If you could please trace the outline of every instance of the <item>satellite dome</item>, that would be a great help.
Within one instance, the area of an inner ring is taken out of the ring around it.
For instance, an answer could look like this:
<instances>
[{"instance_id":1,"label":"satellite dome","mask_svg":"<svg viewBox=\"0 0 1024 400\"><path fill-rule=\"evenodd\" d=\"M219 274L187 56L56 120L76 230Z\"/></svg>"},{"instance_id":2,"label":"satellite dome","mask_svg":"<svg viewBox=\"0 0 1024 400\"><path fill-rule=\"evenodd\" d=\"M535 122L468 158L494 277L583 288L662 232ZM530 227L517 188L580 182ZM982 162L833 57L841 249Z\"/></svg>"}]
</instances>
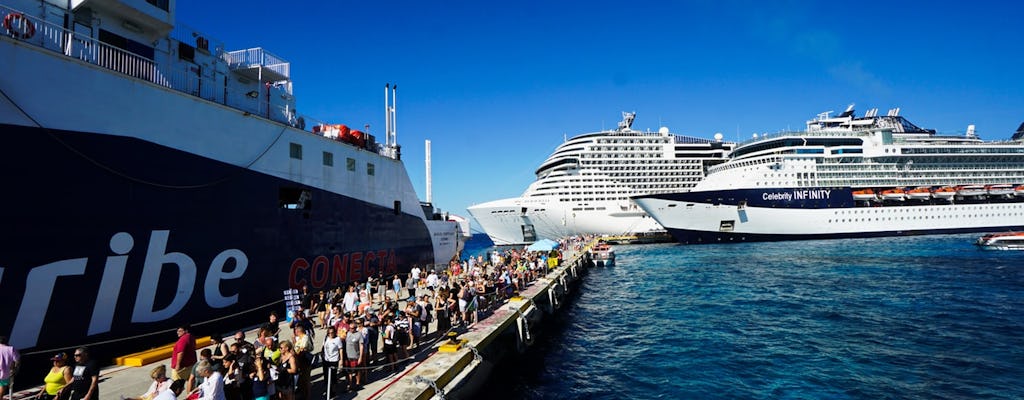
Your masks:
<instances>
[{"instance_id":1,"label":"satellite dome","mask_svg":"<svg viewBox=\"0 0 1024 400\"><path fill-rule=\"evenodd\" d=\"M714 134L714 139L717 141L722 141L724 136L723 135L723 134L719 132Z\"/></svg>"},{"instance_id":2,"label":"satellite dome","mask_svg":"<svg viewBox=\"0 0 1024 400\"><path fill-rule=\"evenodd\" d=\"M664 127L664 126L658 129L660 130L658 132L661 134L668 134L670 131L668 127Z\"/></svg>"}]
</instances>

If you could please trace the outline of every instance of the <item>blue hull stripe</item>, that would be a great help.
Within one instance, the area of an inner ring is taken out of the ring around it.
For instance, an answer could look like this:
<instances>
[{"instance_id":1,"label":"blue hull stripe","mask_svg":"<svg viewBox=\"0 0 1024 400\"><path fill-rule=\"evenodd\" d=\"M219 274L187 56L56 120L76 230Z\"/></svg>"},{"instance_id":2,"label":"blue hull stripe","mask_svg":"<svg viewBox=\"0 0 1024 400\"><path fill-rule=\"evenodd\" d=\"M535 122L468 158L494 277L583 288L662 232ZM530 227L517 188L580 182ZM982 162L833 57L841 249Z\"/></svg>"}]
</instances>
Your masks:
<instances>
[{"instance_id":1,"label":"blue hull stripe","mask_svg":"<svg viewBox=\"0 0 1024 400\"><path fill-rule=\"evenodd\" d=\"M936 234L954 234L961 233L1024 230L1024 226L1007 226L1003 227L989 227L903 231L888 231L822 234L756 234L733 232L718 232L668 228L669 233L681 244L706 244L752 242L806 240L816 240L850 238L858 238L929 235Z\"/></svg>"}]
</instances>

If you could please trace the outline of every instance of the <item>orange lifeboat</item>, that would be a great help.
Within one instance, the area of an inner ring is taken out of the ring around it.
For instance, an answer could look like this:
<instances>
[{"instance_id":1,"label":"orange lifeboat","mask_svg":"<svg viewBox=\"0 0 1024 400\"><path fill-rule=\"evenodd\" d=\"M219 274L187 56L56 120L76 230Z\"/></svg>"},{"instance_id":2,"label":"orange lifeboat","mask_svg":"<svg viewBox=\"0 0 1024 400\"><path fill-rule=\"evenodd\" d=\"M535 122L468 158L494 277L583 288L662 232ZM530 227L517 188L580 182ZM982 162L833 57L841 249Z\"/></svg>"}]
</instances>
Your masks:
<instances>
[{"instance_id":1,"label":"orange lifeboat","mask_svg":"<svg viewBox=\"0 0 1024 400\"><path fill-rule=\"evenodd\" d=\"M365 147L365 136L363 132L356 130L350 130L346 129L340 137L341 141L352 144L360 148Z\"/></svg>"},{"instance_id":2,"label":"orange lifeboat","mask_svg":"<svg viewBox=\"0 0 1024 400\"><path fill-rule=\"evenodd\" d=\"M894 188L881 191L881 196L883 200L902 201L906 199L906 191L902 188Z\"/></svg>"},{"instance_id":3,"label":"orange lifeboat","mask_svg":"<svg viewBox=\"0 0 1024 400\"><path fill-rule=\"evenodd\" d=\"M1020 197L1024 197L1024 185L1017 185L1014 190L1016 196Z\"/></svg>"},{"instance_id":4,"label":"orange lifeboat","mask_svg":"<svg viewBox=\"0 0 1024 400\"><path fill-rule=\"evenodd\" d=\"M948 200L953 199L957 193L957 189L951 186L944 186L937 189L933 192L933 196L936 198Z\"/></svg>"},{"instance_id":5,"label":"orange lifeboat","mask_svg":"<svg viewBox=\"0 0 1024 400\"><path fill-rule=\"evenodd\" d=\"M930 187L925 186L921 186L910 190L906 193L908 198L916 200L929 200L932 196L932 191Z\"/></svg>"},{"instance_id":6,"label":"orange lifeboat","mask_svg":"<svg viewBox=\"0 0 1024 400\"><path fill-rule=\"evenodd\" d=\"M868 188L866 189L856 190L852 192L854 200L861 201L870 201L878 199L876 194L873 189Z\"/></svg>"}]
</instances>

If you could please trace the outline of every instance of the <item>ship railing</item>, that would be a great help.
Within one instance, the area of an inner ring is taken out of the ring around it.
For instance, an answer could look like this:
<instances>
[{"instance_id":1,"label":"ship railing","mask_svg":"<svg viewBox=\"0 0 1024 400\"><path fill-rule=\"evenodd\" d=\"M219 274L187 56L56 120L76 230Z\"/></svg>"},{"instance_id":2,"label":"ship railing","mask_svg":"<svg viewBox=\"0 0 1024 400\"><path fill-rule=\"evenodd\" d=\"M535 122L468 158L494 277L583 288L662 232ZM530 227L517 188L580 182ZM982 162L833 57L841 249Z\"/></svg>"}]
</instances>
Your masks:
<instances>
[{"instance_id":1,"label":"ship railing","mask_svg":"<svg viewBox=\"0 0 1024 400\"><path fill-rule=\"evenodd\" d=\"M294 108L268 103L264 95L225 90L222 84L211 78L205 77L199 67L188 63L169 63L160 66L152 59L102 42L98 40L63 28L63 20L56 24L13 8L0 4L0 15L20 15L14 20L10 32L0 27L0 35L12 36L19 42L48 50L126 75L145 80L172 90L188 94L307 131L313 126L322 122L307 115L297 113ZM289 71L288 63L275 55L257 48L225 54L227 59L236 61L235 67L248 63L262 67L277 74L287 75ZM190 29L181 29L172 34L172 38L189 43L196 42L202 36ZM377 146L377 149L370 149L385 157L400 159L399 147ZM278 82L284 92L291 94L291 82ZM223 46L214 42L216 54L221 54Z\"/></svg>"},{"instance_id":2,"label":"ship railing","mask_svg":"<svg viewBox=\"0 0 1024 400\"><path fill-rule=\"evenodd\" d=\"M278 76L288 79L290 75L290 63L275 55L261 48L252 48L248 49L226 52L226 59L231 69L239 69L262 68ZM276 78L275 80L280 80L280 78Z\"/></svg>"}]
</instances>

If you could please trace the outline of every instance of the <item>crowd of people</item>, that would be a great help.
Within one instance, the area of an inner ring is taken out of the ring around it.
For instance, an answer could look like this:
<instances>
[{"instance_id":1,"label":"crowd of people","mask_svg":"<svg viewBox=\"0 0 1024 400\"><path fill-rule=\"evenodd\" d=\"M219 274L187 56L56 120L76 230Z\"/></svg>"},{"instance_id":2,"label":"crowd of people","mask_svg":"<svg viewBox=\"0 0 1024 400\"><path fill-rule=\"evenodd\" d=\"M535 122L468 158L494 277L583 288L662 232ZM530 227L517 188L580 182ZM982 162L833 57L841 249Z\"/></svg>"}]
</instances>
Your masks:
<instances>
[{"instance_id":1,"label":"crowd of people","mask_svg":"<svg viewBox=\"0 0 1024 400\"><path fill-rule=\"evenodd\" d=\"M431 340L444 337L448 331L472 325L481 317L559 265L562 255L558 250L531 252L520 249L507 249L428 269L413 266L408 274L389 276L379 275L341 287L315 292L306 287L301 288L300 306L290 312L287 324L273 311L259 328L253 342L247 341L243 331L236 332L230 344L220 335L211 336L212 346L199 350L189 325L179 326L169 368L161 364L150 372L152 383L147 391L137 397L121 397L133 400L172 400L187 392L189 400L310 400L314 372L318 370L326 383L327 398L344 391L357 390L370 381L372 371L378 378L398 371L402 365ZM73 363L64 353L54 354L52 368L44 379L44 387L37 397L41 400L95 400L99 399L98 368L88 357L88 348L75 349ZM0 336L0 399L17 367L17 352ZM561 248L578 249L584 238L563 240ZM317 328L324 331L324 338L315 338Z\"/></svg>"}]
</instances>

